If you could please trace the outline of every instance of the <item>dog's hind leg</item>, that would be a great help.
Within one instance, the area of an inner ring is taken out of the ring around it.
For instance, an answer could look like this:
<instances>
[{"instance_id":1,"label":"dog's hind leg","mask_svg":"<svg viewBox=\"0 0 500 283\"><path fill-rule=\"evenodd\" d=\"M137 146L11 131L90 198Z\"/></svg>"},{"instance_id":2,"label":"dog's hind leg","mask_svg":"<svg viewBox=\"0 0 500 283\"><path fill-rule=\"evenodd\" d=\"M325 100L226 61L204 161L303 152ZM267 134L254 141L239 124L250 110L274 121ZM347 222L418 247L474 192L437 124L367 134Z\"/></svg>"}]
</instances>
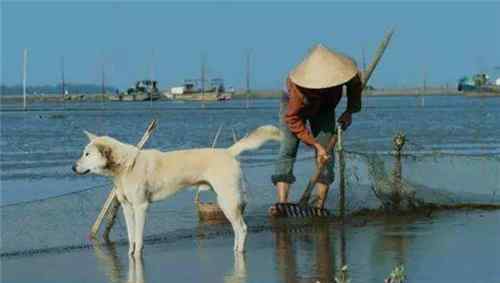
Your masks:
<instances>
[{"instance_id":1,"label":"dog's hind leg","mask_svg":"<svg viewBox=\"0 0 500 283\"><path fill-rule=\"evenodd\" d=\"M142 256L143 248L143 239L144 229L146 218L146 214L149 203L145 201L138 204L134 204L133 207L134 211L135 229L135 245L134 258L138 258Z\"/></svg>"},{"instance_id":2,"label":"dog's hind leg","mask_svg":"<svg viewBox=\"0 0 500 283\"><path fill-rule=\"evenodd\" d=\"M241 206L235 203L231 203L222 197L218 196L218 202L227 219L229 220L232 226L235 235L234 242L234 250L238 252L244 252L247 233L247 227L244 221L241 210Z\"/></svg>"},{"instance_id":3,"label":"dog's hind leg","mask_svg":"<svg viewBox=\"0 0 500 283\"><path fill-rule=\"evenodd\" d=\"M240 181L239 174L235 173L230 176L218 176L210 182L217 195L218 204L231 224L235 235L234 250L240 252L244 252L247 233L247 227L243 219L242 210L243 202L240 187Z\"/></svg>"},{"instance_id":4,"label":"dog's hind leg","mask_svg":"<svg viewBox=\"0 0 500 283\"><path fill-rule=\"evenodd\" d=\"M242 213L243 199L240 180L241 172L239 164L236 160L232 159L233 160L228 160L223 171L215 167L207 171L204 179L209 183L217 195L217 200L219 205L226 217L231 223L234 233L235 238L234 247L234 251L243 252L245 248L246 237L247 233L247 227L244 221Z\"/></svg>"},{"instance_id":5,"label":"dog's hind leg","mask_svg":"<svg viewBox=\"0 0 500 283\"><path fill-rule=\"evenodd\" d=\"M121 201L124 216L127 228L128 237L129 243L129 255L132 256L134 252L135 240L135 225L134 212L132 206L129 202L125 201Z\"/></svg>"}]
</instances>

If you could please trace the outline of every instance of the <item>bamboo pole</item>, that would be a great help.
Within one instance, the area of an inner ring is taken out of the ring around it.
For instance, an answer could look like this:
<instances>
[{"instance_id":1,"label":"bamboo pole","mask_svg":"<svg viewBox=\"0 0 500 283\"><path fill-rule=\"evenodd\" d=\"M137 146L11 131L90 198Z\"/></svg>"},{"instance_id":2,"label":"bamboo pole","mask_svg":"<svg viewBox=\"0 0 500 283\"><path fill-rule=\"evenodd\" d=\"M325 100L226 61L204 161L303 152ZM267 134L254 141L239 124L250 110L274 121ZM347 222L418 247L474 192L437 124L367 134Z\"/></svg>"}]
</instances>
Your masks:
<instances>
[{"instance_id":1,"label":"bamboo pole","mask_svg":"<svg viewBox=\"0 0 500 283\"><path fill-rule=\"evenodd\" d=\"M118 201L116 197L115 196L106 215L107 222L104 228L103 234L103 238L106 242L110 242L110 237L109 237L111 230L114 225L116 221L118 211L120 207L120 203ZM113 192L115 192L114 190L113 188ZM114 193L113 196L115 195Z\"/></svg>"},{"instance_id":2,"label":"bamboo pole","mask_svg":"<svg viewBox=\"0 0 500 283\"><path fill-rule=\"evenodd\" d=\"M406 142L406 136L401 132L396 135L393 139L394 153L395 157L393 175L392 189L391 196L391 210L396 211L401 211L401 203L403 194L402 177L402 166L401 161L402 151L404 146Z\"/></svg>"},{"instance_id":3,"label":"bamboo pole","mask_svg":"<svg viewBox=\"0 0 500 283\"><path fill-rule=\"evenodd\" d=\"M212 141L211 148L215 148L216 145L220 134L222 130L223 126L223 124L221 124L218 129L214 138ZM194 202L197 206L198 210L200 209L199 204L200 206L200 190L199 188L196 192Z\"/></svg>"},{"instance_id":4,"label":"bamboo pole","mask_svg":"<svg viewBox=\"0 0 500 283\"><path fill-rule=\"evenodd\" d=\"M109 220L105 230L104 236L103 236L105 240L109 240L109 234L115 221L116 215L120 205L117 199L116 195L115 188L113 188L106 200L96 220L92 226L89 237L96 239L99 229L105 216L108 215ZM129 170L133 168L136 159L140 151L153 133L157 126L157 120L155 119L150 122L143 136L136 146L137 147L137 151L134 157L126 165L126 170Z\"/></svg>"},{"instance_id":5,"label":"bamboo pole","mask_svg":"<svg viewBox=\"0 0 500 283\"><path fill-rule=\"evenodd\" d=\"M115 188L113 187L112 191L111 191L103 205L103 206L94 223L91 228L90 237L93 239L97 239L97 234L102 222L107 214L109 209L111 206L115 206L115 202L118 203L117 198L116 200ZM104 236L105 240L109 240L109 232ZM109 230L111 229L110 227Z\"/></svg>"},{"instance_id":6,"label":"bamboo pole","mask_svg":"<svg viewBox=\"0 0 500 283\"><path fill-rule=\"evenodd\" d=\"M345 161L343 143L343 131L341 126L338 126L337 129L338 140L336 149L339 167L339 205L338 203L339 214L342 219L344 219L345 213L346 202L345 193L346 189L345 176Z\"/></svg>"},{"instance_id":7,"label":"bamboo pole","mask_svg":"<svg viewBox=\"0 0 500 283\"><path fill-rule=\"evenodd\" d=\"M366 88L368 82L370 78L382 57L390 42L395 31L394 27L387 32L386 33L375 54L374 58L370 64L367 69L362 72L363 89Z\"/></svg>"},{"instance_id":8,"label":"bamboo pole","mask_svg":"<svg viewBox=\"0 0 500 283\"><path fill-rule=\"evenodd\" d=\"M25 111L27 110L26 91L27 70L28 49L25 48L23 52L23 79L22 83L23 95L23 110Z\"/></svg>"},{"instance_id":9,"label":"bamboo pole","mask_svg":"<svg viewBox=\"0 0 500 283\"><path fill-rule=\"evenodd\" d=\"M211 147L214 148L216 145L220 134L223 127L222 123L219 127L213 140L212 143Z\"/></svg>"}]
</instances>

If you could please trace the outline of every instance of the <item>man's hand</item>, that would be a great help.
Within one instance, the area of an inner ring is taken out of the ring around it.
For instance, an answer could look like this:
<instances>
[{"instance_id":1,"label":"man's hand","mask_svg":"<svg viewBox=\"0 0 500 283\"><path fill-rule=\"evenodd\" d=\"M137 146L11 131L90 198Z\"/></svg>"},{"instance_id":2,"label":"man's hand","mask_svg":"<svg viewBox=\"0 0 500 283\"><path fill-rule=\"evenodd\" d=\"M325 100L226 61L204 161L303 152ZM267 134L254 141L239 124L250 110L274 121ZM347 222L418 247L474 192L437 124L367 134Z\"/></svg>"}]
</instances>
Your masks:
<instances>
[{"instance_id":1,"label":"man's hand","mask_svg":"<svg viewBox=\"0 0 500 283\"><path fill-rule=\"evenodd\" d=\"M329 160L330 157L325 149L321 144L317 143L313 145L315 146L316 152L316 160L318 165L323 163Z\"/></svg>"},{"instance_id":2,"label":"man's hand","mask_svg":"<svg viewBox=\"0 0 500 283\"><path fill-rule=\"evenodd\" d=\"M342 130L345 130L351 125L352 121L352 114L348 112L345 112L339 117L338 122L340 124L342 128Z\"/></svg>"}]
</instances>

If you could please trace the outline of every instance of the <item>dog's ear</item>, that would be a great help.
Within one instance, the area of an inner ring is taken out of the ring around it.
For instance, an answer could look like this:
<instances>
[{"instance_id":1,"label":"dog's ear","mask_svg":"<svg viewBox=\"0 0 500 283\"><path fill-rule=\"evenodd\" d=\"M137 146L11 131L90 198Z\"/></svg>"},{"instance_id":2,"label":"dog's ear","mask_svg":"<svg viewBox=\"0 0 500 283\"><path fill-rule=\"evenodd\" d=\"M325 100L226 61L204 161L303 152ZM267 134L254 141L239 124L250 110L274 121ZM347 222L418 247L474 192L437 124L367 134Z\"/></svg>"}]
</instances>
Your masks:
<instances>
[{"instance_id":1,"label":"dog's ear","mask_svg":"<svg viewBox=\"0 0 500 283\"><path fill-rule=\"evenodd\" d=\"M90 142L91 141L93 140L98 137L96 135L84 130L84 132L88 138Z\"/></svg>"},{"instance_id":2,"label":"dog's ear","mask_svg":"<svg viewBox=\"0 0 500 283\"><path fill-rule=\"evenodd\" d=\"M106 159L106 163L105 168L111 170L115 170L119 165L115 160L115 158L113 154L113 149L109 146L100 144L96 144L97 148L103 157Z\"/></svg>"}]
</instances>

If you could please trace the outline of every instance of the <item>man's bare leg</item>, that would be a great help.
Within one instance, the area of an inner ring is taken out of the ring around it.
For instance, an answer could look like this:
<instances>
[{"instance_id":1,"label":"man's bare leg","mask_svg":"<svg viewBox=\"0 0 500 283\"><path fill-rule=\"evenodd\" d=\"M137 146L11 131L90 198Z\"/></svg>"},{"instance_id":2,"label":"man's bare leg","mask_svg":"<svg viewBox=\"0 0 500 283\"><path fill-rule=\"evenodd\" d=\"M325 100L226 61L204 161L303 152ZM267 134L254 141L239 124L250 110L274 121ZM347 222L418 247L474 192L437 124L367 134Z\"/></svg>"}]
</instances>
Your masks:
<instances>
[{"instance_id":1,"label":"man's bare leg","mask_svg":"<svg viewBox=\"0 0 500 283\"><path fill-rule=\"evenodd\" d=\"M317 183L316 186L316 190L317 200L315 206L318 208L324 208L324 205L326 201L328 194L329 186L321 183Z\"/></svg>"},{"instance_id":2,"label":"man's bare leg","mask_svg":"<svg viewBox=\"0 0 500 283\"><path fill-rule=\"evenodd\" d=\"M288 197L290 184L283 182L277 182L276 184L276 188L277 192L278 202L283 203L287 203L288 201Z\"/></svg>"},{"instance_id":3,"label":"man's bare leg","mask_svg":"<svg viewBox=\"0 0 500 283\"><path fill-rule=\"evenodd\" d=\"M290 184L283 182L277 182L276 185L278 203L287 203L288 201L288 196L289 192ZM275 216L279 215L279 211L275 205L274 205L270 207L268 212L270 216Z\"/></svg>"}]
</instances>

